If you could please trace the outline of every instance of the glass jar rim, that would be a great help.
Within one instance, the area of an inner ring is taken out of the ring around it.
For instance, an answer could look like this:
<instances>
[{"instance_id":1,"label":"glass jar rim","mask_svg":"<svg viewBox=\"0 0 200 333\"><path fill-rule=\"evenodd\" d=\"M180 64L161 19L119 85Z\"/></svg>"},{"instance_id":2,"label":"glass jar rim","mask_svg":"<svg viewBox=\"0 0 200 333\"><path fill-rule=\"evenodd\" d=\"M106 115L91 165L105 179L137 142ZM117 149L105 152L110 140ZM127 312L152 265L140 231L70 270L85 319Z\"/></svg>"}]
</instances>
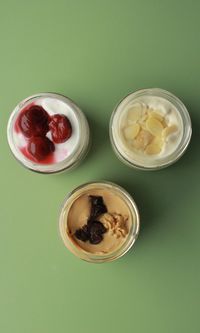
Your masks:
<instances>
[{"instance_id":1,"label":"glass jar rim","mask_svg":"<svg viewBox=\"0 0 200 333\"><path fill-rule=\"evenodd\" d=\"M25 98L16 105L14 109L10 115L7 126L7 137L8 143L12 153L18 162L22 164L25 167L32 171L40 173L58 173L73 168L84 156L89 148L89 140L90 134L89 125L86 117L84 113L74 101L68 97L58 93L50 92L41 92L43 93L38 93ZM79 130L81 134L76 148L72 154L59 162L46 165L34 162L25 157L19 150L16 145L13 138L13 127L16 120L19 112L27 105L33 100L46 97L57 99L63 102L69 106L73 111L78 122L79 126ZM84 135L84 139L80 137Z\"/></svg>"},{"instance_id":2,"label":"glass jar rim","mask_svg":"<svg viewBox=\"0 0 200 333\"><path fill-rule=\"evenodd\" d=\"M185 152L190 142L192 134L192 125L190 116L188 111L186 107L180 99L169 91L159 88L146 88L140 89L135 91L128 94L119 101L115 107L111 115L109 127L109 131L110 139L114 151L120 160L128 165L137 169L146 170L155 170L164 168L178 161ZM177 148L173 153L166 157L161 160L162 162L155 166L155 165L152 166L139 163L138 164L136 160L128 158L128 156L118 149L114 136L113 131L113 125L114 119L118 110L122 103L124 103L127 99L133 96L132 101L136 99L143 96L154 96L162 98L167 100L172 103L176 107L180 114L182 120L185 126L183 126L183 134L180 142ZM187 133L186 130L186 125L187 127Z\"/></svg>"},{"instance_id":3,"label":"glass jar rim","mask_svg":"<svg viewBox=\"0 0 200 333\"><path fill-rule=\"evenodd\" d=\"M59 214L59 233L62 240L66 248L76 256L86 261L96 263L107 262L115 260L119 258L125 254L132 247L136 240L138 236L140 228L140 217L138 209L136 204L134 200L130 194L122 187L112 182L108 181L92 181L80 185L67 194L61 206ZM77 199L76 194L81 191L79 195L85 191L87 191L88 187L91 189L91 185L93 188L102 187L109 189L113 189L118 192L126 203L132 215L132 222L134 214L134 223L132 223L132 227L131 231L126 240L119 248L109 254L101 255L88 252L80 248L73 244L72 240L68 237L65 229L64 218L67 220L67 212L65 216L65 212L66 206L69 205L68 209L68 213L72 204ZM135 224L135 228L133 228L133 224Z\"/></svg>"}]
</instances>

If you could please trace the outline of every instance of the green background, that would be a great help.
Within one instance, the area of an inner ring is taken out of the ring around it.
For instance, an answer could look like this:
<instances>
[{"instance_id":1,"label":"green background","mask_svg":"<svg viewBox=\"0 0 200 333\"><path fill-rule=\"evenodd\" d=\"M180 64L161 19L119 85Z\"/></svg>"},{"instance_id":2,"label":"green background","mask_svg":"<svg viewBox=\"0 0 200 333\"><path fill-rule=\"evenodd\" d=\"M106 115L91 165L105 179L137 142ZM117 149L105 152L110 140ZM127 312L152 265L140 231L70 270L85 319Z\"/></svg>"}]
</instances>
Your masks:
<instances>
[{"instance_id":1,"label":"green background","mask_svg":"<svg viewBox=\"0 0 200 333\"><path fill-rule=\"evenodd\" d=\"M200 248L199 185L200 157L199 153L200 99L199 93L200 81L200 47L199 40L200 18L200 1L126 0L122 1L104 0L10 1L1 1L0 18L0 74L1 96L0 100L1 160L0 189L1 193L0 226L0 333L107 332L156 332L169 333L200 332L199 313L199 288L200 276L199 253ZM32 94L46 91L62 93L76 101L88 117L92 132L92 147L88 156L78 168L68 173L47 176L33 173L20 166L11 155L6 140L6 126L11 111L19 101ZM115 156L109 143L108 126L110 115L116 103L126 94L143 87L159 87L169 90L183 100L189 111L193 122L193 135L190 147L181 160L174 165L161 171L151 172L137 171L122 164ZM125 187L135 198L141 213L141 233L133 249L124 257L113 263L96 265L83 262L68 252L60 240L58 230L58 214L60 205L67 193L79 184L96 179L112 180Z\"/></svg>"}]
</instances>

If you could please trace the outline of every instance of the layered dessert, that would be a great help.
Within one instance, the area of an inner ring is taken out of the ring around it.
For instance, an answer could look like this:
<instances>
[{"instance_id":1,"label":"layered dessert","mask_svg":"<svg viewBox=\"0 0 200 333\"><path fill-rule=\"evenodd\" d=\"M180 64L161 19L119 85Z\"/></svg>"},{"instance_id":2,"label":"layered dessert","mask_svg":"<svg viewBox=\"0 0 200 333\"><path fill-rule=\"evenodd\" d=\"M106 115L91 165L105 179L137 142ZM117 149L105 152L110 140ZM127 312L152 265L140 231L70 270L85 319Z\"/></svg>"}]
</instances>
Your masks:
<instances>
[{"instance_id":1,"label":"layered dessert","mask_svg":"<svg viewBox=\"0 0 200 333\"><path fill-rule=\"evenodd\" d=\"M175 96L171 95L168 96L167 92L157 89L153 89L151 90L144 90L128 95L118 106L112 119L111 132L115 148L124 159L130 163L135 164L135 166L151 168L157 167L168 163L171 158L174 159L183 139L184 133L184 122L185 114L187 111L184 106Z\"/></svg>"},{"instance_id":2,"label":"layered dessert","mask_svg":"<svg viewBox=\"0 0 200 333\"><path fill-rule=\"evenodd\" d=\"M76 254L79 253L80 256L85 253L90 255L101 256L108 256L124 247L129 241L131 236L139 231L139 221L136 207L117 189L113 186L104 184L100 184L96 184L86 185L83 189L79 190L66 204L61 215L60 225L62 238L67 242L69 249Z\"/></svg>"},{"instance_id":3,"label":"layered dessert","mask_svg":"<svg viewBox=\"0 0 200 333\"><path fill-rule=\"evenodd\" d=\"M81 123L81 116L83 119L83 115L75 104L64 96L48 93L50 94L42 94L29 98L16 107L16 108L11 116L8 127L8 137L11 148L15 156L24 164L28 166L32 163L35 165L42 165L44 170L46 164L46 167L60 164L65 161L70 161L83 144L84 140L88 141L88 134L83 139L83 130L88 131L87 122L84 118ZM85 129L83 129L84 121L85 123Z\"/></svg>"}]
</instances>

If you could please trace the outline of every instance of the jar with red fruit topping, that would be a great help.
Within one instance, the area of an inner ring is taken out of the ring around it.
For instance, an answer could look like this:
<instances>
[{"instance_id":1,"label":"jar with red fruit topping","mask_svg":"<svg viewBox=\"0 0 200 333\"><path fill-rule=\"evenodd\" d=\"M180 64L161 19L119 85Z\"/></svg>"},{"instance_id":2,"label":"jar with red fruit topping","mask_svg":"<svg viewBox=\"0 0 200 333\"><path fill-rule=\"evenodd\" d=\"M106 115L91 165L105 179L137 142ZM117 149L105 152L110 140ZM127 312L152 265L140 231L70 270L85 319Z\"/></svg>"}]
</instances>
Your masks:
<instances>
[{"instance_id":1,"label":"jar with red fruit topping","mask_svg":"<svg viewBox=\"0 0 200 333\"><path fill-rule=\"evenodd\" d=\"M89 149L90 135L89 126L85 115L75 103L70 99L62 95L54 93L41 93L29 97L20 102L13 111L8 121L7 132L8 142L11 150L16 159L24 166L30 170L42 173L55 173L70 169L76 166L86 155Z\"/></svg>"}]
</instances>

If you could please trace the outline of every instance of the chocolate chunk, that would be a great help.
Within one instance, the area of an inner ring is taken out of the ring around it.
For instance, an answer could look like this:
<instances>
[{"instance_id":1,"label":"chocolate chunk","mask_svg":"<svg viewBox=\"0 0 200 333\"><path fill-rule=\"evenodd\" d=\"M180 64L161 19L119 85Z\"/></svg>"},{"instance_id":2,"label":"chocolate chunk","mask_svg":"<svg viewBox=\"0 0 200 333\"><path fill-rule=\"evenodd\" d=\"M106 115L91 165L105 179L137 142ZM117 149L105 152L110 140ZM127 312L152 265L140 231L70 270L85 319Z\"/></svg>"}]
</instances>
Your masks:
<instances>
[{"instance_id":1,"label":"chocolate chunk","mask_svg":"<svg viewBox=\"0 0 200 333\"><path fill-rule=\"evenodd\" d=\"M107 208L104 203L103 198L100 196L88 196L90 197L91 205L91 209L90 216L88 220L86 225L85 225L81 228L76 230L75 234L76 238L84 242L88 241L89 240L91 244L96 244L100 243L103 239L103 235L107 230L101 222L96 220L99 216L107 212Z\"/></svg>"},{"instance_id":2,"label":"chocolate chunk","mask_svg":"<svg viewBox=\"0 0 200 333\"><path fill-rule=\"evenodd\" d=\"M84 242L86 242L88 239L89 241L90 235L89 229L87 225L85 225L81 228L76 230L75 234L76 238Z\"/></svg>"},{"instance_id":3,"label":"chocolate chunk","mask_svg":"<svg viewBox=\"0 0 200 333\"><path fill-rule=\"evenodd\" d=\"M93 244L99 244L103 239L103 238L102 234L91 234L90 237L90 243Z\"/></svg>"},{"instance_id":4,"label":"chocolate chunk","mask_svg":"<svg viewBox=\"0 0 200 333\"><path fill-rule=\"evenodd\" d=\"M106 232L107 230L103 224L99 221L93 221L93 223L91 225L89 229L90 229L90 234L94 234L94 233L98 234L102 234Z\"/></svg>"},{"instance_id":5,"label":"chocolate chunk","mask_svg":"<svg viewBox=\"0 0 200 333\"><path fill-rule=\"evenodd\" d=\"M90 237L89 239L90 243L94 244L98 244L99 243L103 240L103 236L102 236L106 231L106 229L102 223L98 221L93 221L93 222L90 227Z\"/></svg>"},{"instance_id":6,"label":"chocolate chunk","mask_svg":"<svg viewBox=\"0 0 200 333\"><path fill-rule=\"evenodd\" d=\"M90 198L91 204L91 211L89 221L88 219L89 224L98 217L103 214L107 212L107 208L104 203L103 198L100 196L92 196L91 194Z\"/></svg>"}]
</instances>

